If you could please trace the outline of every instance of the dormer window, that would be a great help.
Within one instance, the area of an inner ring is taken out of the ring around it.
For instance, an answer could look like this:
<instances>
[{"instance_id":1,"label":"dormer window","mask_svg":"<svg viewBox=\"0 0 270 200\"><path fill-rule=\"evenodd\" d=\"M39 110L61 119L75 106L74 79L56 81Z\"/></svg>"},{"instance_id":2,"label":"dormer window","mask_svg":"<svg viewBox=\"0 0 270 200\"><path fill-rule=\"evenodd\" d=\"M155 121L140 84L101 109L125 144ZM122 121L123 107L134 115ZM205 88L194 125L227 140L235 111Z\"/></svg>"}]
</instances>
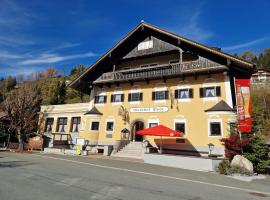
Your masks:
<instances>
[{"instance_id":1,"label":"dormer window","mask_svg":"<svg viewBox=\"0 0 270 200\"><path fill-rule=\"evenodd\" d=\"M148 40L150 41L145 41L138 44L138 50L141 51L139 50L144 50L148 49L153 48L153 40Z\"/></svg>"}]
</instances>

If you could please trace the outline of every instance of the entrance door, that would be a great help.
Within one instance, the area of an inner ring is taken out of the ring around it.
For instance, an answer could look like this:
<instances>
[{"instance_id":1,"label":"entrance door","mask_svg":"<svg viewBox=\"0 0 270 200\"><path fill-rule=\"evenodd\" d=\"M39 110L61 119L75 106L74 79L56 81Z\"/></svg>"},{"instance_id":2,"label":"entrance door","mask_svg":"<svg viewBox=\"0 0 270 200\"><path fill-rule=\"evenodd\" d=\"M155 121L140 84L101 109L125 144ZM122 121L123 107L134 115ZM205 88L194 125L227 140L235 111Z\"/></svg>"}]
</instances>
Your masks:
<instances>
[{"instance_id":1,"label":"entrance door","mask_svg":"<svg viewBox=\"0 0 270 200\"><path fill-rule=\"evenodd\" d=\"M143 141L143 136L135 133L137 132L135 131L143 130L144 128L144 123L142 121L138 121L134 123L133 126L132 131L133 129L133 140L138 141Z\"/></svg>"}]
</instances>

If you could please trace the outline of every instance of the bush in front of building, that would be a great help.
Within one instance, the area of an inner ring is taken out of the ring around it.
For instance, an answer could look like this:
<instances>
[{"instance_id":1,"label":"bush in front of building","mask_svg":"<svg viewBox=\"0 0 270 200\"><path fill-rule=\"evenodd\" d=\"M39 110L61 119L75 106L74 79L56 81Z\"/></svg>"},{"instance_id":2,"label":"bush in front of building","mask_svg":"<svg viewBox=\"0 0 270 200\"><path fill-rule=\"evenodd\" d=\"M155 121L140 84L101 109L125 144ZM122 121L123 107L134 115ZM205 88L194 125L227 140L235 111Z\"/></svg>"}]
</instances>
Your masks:
<instances>
[{"instance_id":1,"label":"bush in front of building","mask_svg":"<svg viewBox=\"0 0 270 200\"><path fill-rule=\"evenodd\" d=\"M235 155L242 155L243 150L244 146L245 148L249 142L249 139L241 139L239 134L232 134L227 138L223 138L220 140L223 144L225 147L225 157L229 159L231 161Z\"/></svg>"},{"instance_id":2,"label":"bush in front of building","mask_svg":"<svg viewBox=\"0 0 270 200\"><path fill-rule=\"evenodd\" d=\"M244 149L244 157L245 157L253 163L254 171L258 173L267 173L267 169L269 174L270 160L269 153L269 149L263 138L257 135L250 137L250 141L248 144Z\"/></svg>"},{"instance_id":3,"label":"bush in front of building","mask_svg":"<svg viewBox=\"0 0 270 200\"><path fill-rule=\"evenodd\" d=\"M225 175L231 175L232 173L229 160L221 160L223 161L219 163L218 170L219 173Z\"/></svg>"}]
</instances>

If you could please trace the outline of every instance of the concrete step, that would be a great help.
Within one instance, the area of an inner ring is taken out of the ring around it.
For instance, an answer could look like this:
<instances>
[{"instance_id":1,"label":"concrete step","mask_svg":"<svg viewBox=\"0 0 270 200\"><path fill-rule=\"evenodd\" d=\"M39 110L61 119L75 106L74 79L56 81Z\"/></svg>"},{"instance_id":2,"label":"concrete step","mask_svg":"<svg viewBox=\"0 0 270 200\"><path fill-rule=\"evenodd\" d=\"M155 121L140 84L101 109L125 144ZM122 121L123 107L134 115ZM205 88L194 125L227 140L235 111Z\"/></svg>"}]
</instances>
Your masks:
<instances>
[{"instance_id":1,"label":"concrete step","mask_svg":"<svg viewBox=\"0 0 270 200\"><path fill-rule=\"evenodd\" d=\"M114 154L112 154L112 156L119 157L133 158L142 159L143 157L143 156L145 149L143 147L141 142L131 142L118 152Z\"/></svg>"}]
</instances>

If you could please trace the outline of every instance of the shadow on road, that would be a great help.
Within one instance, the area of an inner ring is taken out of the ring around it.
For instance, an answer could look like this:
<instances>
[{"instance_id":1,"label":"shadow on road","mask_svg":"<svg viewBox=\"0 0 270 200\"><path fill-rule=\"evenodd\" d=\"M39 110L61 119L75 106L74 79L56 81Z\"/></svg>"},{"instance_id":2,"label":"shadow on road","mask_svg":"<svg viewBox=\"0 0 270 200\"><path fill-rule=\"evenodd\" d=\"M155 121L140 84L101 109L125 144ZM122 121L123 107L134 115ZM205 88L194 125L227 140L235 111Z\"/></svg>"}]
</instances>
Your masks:
<instances>
[{"instance_id":1,"label":"shadow on road","mask_svg":"<svg viewBox=\"0 0 270 200\"><path fill-rule=\"evenodd\" d=\"M24 166L33 165L34 163L23 161L7 161L5 162L0 162L0 168L13 168L20 167Z\"/></svg>"}]
</instances>

